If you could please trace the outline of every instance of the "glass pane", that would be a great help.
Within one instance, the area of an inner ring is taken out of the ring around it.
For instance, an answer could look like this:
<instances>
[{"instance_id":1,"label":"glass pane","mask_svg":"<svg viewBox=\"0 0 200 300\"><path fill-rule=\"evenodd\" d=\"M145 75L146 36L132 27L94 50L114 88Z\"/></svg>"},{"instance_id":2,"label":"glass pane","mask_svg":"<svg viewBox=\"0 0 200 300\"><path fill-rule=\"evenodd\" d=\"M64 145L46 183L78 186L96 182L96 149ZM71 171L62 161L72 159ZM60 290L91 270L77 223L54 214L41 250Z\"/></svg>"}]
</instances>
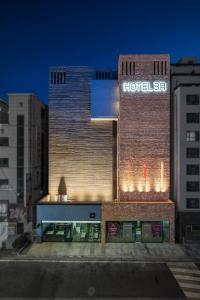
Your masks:
<instances>
[{"instance_id":1,"label":"glass pane","mask_svg":"<svg viewBox=\"0 0 200 300\"><path fill-rule=\"evenodd\" d=\"M155 222L144 222L146 221L142 222L142 242L162 242L163 238L163 232L162 223L161 221Z\"/></svg>"},{"instance_id":2,"label":"glass pane","mask_svg":"<svg viewBox=\"0 0 200 300\"><path fill-rule=\"evenodd\" d=\"M112 221L114 222L109 221L107 224L106 228L107 232L106 233L108 242L134 242L136 241L137 227L137 222L131 222L127 221L121 222Z\"/></svg>"}]
</instances>

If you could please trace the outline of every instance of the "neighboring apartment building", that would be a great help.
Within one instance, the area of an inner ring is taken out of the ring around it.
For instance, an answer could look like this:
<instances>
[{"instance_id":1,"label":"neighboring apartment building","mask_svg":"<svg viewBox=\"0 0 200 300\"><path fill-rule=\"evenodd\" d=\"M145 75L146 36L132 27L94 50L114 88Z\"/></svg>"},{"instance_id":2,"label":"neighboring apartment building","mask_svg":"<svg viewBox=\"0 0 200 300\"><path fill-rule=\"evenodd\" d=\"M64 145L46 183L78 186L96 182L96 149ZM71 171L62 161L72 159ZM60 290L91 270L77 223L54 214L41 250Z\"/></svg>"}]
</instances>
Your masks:
<instances>
[{"instance_id":1,"label":"neighboring apartment building","mask_svg":"<svg viewBox=\"0 0 200 300\"><path fill-rule=\"evenodd\" d=\"M32 228L35 224L35 207L36 203L41 197L47 193L47 179L48 175L47 162L47 151L48 147L47 130L47 108L37 97L32 94L19 93L17 94L9 94L9 98L8 103L0 100L0 211L1 243L9 236L15 236L20 233L27 232L31 232Z\"/></svg>"},{"instance_id":2,"label":"neighboring apartment building","mask_svg":"<svg viewBox=\"0 0 200 300\"><path fill-rule=\"evenodd\" d=\"M44 241L81 241L122 242L174 242L174 203L170 200L169 191L170 128L169 120L170 110L169 55L123 55L119 57L118 72L118 79L110 70L99 71L86 67L65 67L51 68L49 74L49 195L43 198L37 206L37 236Z\"/></svg>"},{"instance_id":3,"label":"neighboring apartment building","mask_svg":"<svg viewBox=\"0 0 200 300\"><path fill-rule=\"evenodd\" d=\"M200 241L200 182L199 178L200 172L200 142L199 138L200 128L200 65L196 59L192 58L183 58L176 64L171 64L171 94L172 112L171 116L172 132L172 156L171 167L172 171L171 175L172 179L172 197L175 201L177 206L176 221L176 232L178 241L183 242Z\"/></svg>"}]
</instances>

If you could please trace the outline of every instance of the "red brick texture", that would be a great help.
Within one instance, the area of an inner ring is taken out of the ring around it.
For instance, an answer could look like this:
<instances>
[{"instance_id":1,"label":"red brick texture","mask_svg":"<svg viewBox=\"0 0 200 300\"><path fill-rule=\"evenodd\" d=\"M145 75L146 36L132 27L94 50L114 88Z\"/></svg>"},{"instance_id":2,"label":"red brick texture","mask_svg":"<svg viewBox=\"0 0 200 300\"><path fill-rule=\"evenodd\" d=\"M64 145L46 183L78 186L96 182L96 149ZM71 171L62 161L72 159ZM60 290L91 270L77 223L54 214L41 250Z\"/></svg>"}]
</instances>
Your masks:
<instances>
[{"instance_id":1,"label":"red brick texture","mask_svg":"<svg viewBox=\"0 0 200 300\"><path fill-rule=\"evenodd\" d=\"M169 98L169 55L122 55L119 59L119 68L120 103L118 129L119 130L118 141L118 147L119 159L118 169L119 187L118 196L119 201L126 201L139 200L143 201L168 200L169 198L169 122L170 105ZM124 93L121 88L123 81L166 81L168 87L166 93ZM161 163L163 166L163 180L162 191L160 191L161 171ZM146 164L146 185L144 182L144 160ZM146 186L149 190L148 192L144 191Z\"/></svg>"},{"instance_id":2,"label":"red brick texture","mask_svg":"<svg viewBox=\"0 0 200 300\"><path fill-rule=\"evenodd\" d=\"M145 221L155 221L170 220L170 242L174 243L174 218L175 218L174 214L175 212L174 207L174 203L171 201L165 201L167 202L149 203L141 203L135 202L131 203L125 202L102 204L102 223L101 238L103 243L105 242L106 226L106 221L138 221L136 220Z\"/></svg>"}]
</instances>

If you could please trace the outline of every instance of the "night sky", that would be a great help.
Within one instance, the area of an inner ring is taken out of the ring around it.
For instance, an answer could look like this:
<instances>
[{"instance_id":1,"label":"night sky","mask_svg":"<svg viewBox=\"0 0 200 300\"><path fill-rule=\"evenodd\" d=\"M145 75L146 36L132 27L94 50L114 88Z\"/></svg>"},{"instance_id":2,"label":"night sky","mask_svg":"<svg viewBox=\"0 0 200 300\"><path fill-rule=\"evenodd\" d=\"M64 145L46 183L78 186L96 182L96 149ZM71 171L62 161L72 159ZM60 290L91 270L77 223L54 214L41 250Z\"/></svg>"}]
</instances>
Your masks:
<instances>
[{"instance_id":1,"label":"night sky","mask_svg":"<svg viewBox=\"0 0 200 300\"><path fill-rule=\"evenodd\" d=\"M0 0L0 97L10 92L35 92L43 101L47 103L48 77L48 67L60 65L83 65L117 68L117 61L119 54L150 53L170 53L172 62L176 62L181 56L195 56L200 57L200 21L199 17L200 9L200 1L194 0L186 1L182 0L178 1L148 0L64 0L25 0Z\"/></svg>"}]
</instances>

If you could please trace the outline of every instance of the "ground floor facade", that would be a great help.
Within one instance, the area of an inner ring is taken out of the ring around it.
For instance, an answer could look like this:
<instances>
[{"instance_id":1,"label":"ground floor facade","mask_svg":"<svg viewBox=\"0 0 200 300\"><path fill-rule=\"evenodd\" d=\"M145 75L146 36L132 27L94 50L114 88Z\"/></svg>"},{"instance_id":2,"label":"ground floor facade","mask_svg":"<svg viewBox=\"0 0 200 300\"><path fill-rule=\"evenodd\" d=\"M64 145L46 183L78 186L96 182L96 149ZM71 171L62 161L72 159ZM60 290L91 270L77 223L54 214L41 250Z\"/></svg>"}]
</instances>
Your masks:
<instances>
[{"instance_id":1,"label":"ground floor facade","mask_svg":"<svg viewBox=\"0 0 200 300\"><path fill-rule=\"evenodd\" d=\"M42 203L37 205L37 226L36 233L39 241L50 242L79 242L126 243L126 242L133 243L137 242L146 243L153 243L174 242L174 204L170 201L165 202L141 203L125 203L121 202L109 203L82 204L78 203L56 203L46 204Z\"/></svg>"},{"instance_id":2,"label":"ground floor facade","mask_svg":"<svg viewBox=\"0 0 200 300\"><path fill-rule=\"evenodd\" d=\"M182 243L182 242L191 243L200 243L200 212L186 212L182 211L177 213L177 231L176 229L177 235L177 240Z\"/></svg>"}]
</instances>

